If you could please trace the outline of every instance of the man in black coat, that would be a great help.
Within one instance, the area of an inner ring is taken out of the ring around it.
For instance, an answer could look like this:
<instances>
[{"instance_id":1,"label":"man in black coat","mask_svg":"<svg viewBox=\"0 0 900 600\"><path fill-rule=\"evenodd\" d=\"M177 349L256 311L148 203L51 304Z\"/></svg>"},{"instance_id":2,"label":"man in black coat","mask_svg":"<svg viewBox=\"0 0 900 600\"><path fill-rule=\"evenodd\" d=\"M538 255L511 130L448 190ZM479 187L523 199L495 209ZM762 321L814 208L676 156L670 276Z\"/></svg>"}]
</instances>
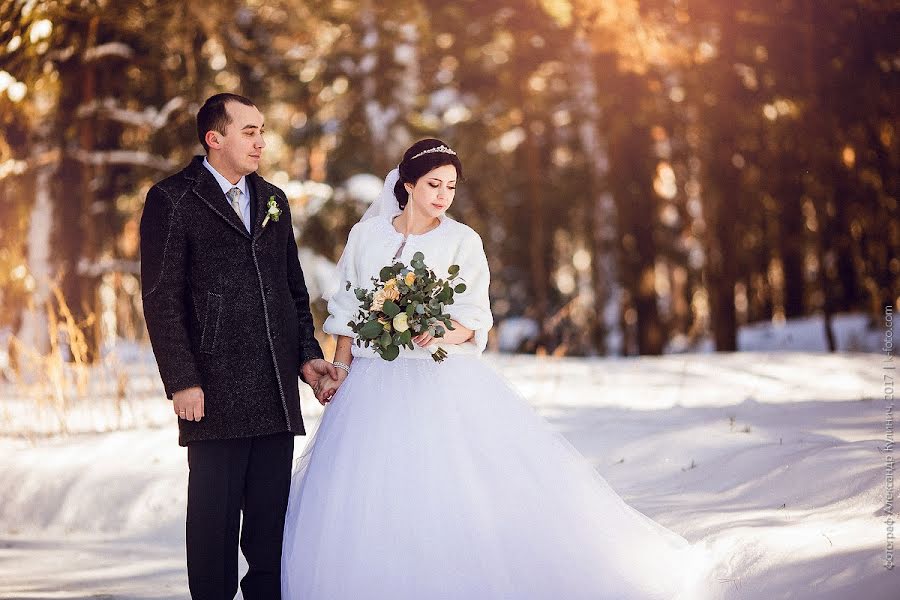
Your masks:
<instances>
[{"instance_id":1,"label":"man in black coat","mask_svg":"<svg viewBox=\"0 0 900 600\"><path fill-rule=\"evenodd\" d=\"M326 361L314 334L309 298L298 256L286 194L256 174L264 144L264 117L250 100L233 94L219 94L208 99L197 115L198 134L208 156L195 158L184 170L152 186L147 196L140 225L142 294L147 328L165 390L179 421L179 444L187 447L189 471L186 539L189 586L193 599L233 598L237 590L238 540L250 568L240 585L246 600L270 600L280 598L281 545L290 484L294 437L305 433L300 411L298 375L316 390L322 377L337 378L332 364Z\"/></svg>"}]
</instances>

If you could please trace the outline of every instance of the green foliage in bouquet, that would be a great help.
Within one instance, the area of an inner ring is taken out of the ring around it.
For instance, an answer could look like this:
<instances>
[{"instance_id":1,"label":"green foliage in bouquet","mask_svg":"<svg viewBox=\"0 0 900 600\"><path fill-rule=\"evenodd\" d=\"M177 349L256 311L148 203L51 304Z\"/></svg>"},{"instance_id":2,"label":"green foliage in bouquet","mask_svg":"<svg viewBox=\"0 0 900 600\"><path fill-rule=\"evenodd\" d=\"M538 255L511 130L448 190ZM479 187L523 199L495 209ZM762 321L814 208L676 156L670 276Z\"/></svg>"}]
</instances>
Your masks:
<instances>
[{"instance_id":1,"label":"green foliage in bouquet","mask_svg":"<svg viewBox=\"0 0 900 600\"><path fill-rule=\"evenodd\" d=\"M449 266L447 279L440 279L424 262L424 254L416 251L408 267L400 261L381 269L378 278L372 278L373 289L356 288L354 292L360 304L356 320L347 324L357 335L356 342L358 346L372 347L383 359L391 361L397 358L401 347L414 348L412 338L426 331L435 338L442 338L447 329L453 330L450 315L444 312L444 307L454 303L454 293L463 293L467 286L463 283L452 283L459 275L459 265ZM432 358L439 363L448 355L442 347L432 353ZM352 286L348 280L346 290Z\"/></svg>"}]
</instances>

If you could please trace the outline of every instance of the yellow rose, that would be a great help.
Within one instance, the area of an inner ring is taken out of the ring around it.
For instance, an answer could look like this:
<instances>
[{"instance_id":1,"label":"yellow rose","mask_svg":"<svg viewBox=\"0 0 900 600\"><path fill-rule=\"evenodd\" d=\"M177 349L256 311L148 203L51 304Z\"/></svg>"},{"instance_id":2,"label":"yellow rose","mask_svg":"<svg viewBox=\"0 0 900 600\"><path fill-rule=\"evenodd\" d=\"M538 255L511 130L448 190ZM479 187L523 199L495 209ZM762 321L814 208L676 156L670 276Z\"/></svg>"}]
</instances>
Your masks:
<instances>
[{"instance_id":1,"label":"yellow rose","mask_svg":"<svg viewBox=\"0 0 900 600\"><path fill-rule=\"evenodd\" d=\"M388 289L396 287L397 283L396 279L389 279L389 280L385 282L384 289Z\"/></svg>"},{"instance_id":2,"label":"yellow rose","mask_svg":"<svg viewBox=\"0 0 900 600\"><path fill-rule=\"evenodd\" d=\"M416 277L415 273L413 272L408 272L405 277L405 281L404 281L407 286L412 286L415 281Z\"/></svg>"},{"instance_id":3,"label":"yellow rose","mask_svg":"<svg viewBox=\"0 0 900 600\"><path fill-rule=\"evenodd\" d=\"M390 287L391 288L385 287L384 289L385 295L385 299L395 301L400 298L400 293L398 288L394 286Z\"/></svg>"},{"instance_id":4,"label":"yellow rose","mask_svg":"<svg viewBox=\"0 0 900 600\"><path fill-rule=\"evenodd\" d=\"M401 333L409 329L407 313L401 312L394 317L393 322L393 327L397 332Z\"/></svg>"}]
</instances>

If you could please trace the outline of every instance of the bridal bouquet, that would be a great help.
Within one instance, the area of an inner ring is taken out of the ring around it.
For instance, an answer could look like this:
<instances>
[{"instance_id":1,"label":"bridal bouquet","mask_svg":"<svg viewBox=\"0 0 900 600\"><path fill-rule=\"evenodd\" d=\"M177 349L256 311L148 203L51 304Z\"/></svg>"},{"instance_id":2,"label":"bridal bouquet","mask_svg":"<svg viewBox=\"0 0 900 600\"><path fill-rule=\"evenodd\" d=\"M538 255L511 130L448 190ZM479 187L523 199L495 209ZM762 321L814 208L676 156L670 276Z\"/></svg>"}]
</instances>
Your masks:
<instances>
[{"instance_id":1,"label":"bridal bouquet","mask_svg":"<svg viewBox=\"0 0 900 600\"><path fill-rule=\"evenodd\" d=\"M412 338L426 331L435 338L441 338L447 329L453 330L449 314L444 313L445 305L454 304L453 293L462 293L467 288L464 283L453 284L459 273L459 265L449 266L447 279L437 278L434 272L426 266L422 252L415 252L409 267L400 262L382 268L378 278L372 278L373 289L355 288L355 295L361 303L356 319L347 324L357 335L356 342L358 346L373 347L380 357L391 362L399 355L400 347L414 348ZM434 360L440 362L446 358L448 352L439 347L431 353ZM348 280L346 290L352 286Z\"/></svg>"}]
</instances>

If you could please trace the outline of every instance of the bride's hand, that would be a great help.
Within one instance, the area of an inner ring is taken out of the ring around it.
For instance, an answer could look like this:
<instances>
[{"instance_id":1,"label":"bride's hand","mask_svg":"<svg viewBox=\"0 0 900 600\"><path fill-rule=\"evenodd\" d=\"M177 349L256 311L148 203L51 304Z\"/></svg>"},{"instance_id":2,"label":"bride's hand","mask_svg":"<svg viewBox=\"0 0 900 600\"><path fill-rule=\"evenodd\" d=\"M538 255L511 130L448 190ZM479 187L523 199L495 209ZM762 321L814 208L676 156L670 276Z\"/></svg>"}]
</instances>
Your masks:
<instances>
[{"instance_id":1,"label":"bride's hand","mask_svg":"<svg viewBox=\"0 0 900 600\"><path fill-rule=\"evenodd\" d=\"M421 347L425 347L432 342L435 338L426 331L412 338L413 343Z\"/></svg>"},{"instance_id":2,"label":"bride's hand","mask_svg":"<svg viewBox=\"0 0 900 600\"><path fill-rule=\"evenodd\" d=\"M421 347L425 347L434 342L452 345L456 345L464 343L470 340L474 335L474 331L463 326L455 320L451 320L454 329L450 330L445 327L445 332L443 336L436 338L425 332L414 337L412 341Z\"/></svg>"}]
</instances>

